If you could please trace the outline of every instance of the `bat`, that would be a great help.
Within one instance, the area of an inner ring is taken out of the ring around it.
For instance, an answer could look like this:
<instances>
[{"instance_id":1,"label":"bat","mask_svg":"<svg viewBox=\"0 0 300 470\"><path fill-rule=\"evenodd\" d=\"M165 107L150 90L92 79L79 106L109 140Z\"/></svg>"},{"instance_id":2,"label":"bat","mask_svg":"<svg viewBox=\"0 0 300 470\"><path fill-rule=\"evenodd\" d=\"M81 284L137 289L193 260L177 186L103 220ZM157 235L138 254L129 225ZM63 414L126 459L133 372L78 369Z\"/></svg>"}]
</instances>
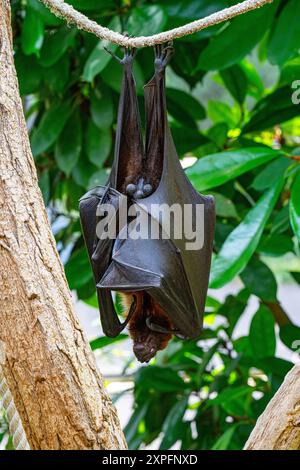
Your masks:
<instances>
[{"instance_id":1,"label":"bat","mask_svg":"<svg viewBox=\"0 0 300 470\"><path fill-rule=\"evenodd\" d=\"M173 335L183 339L197 338L201 334L214 238L215 212L213 197L199 194L187 178L178 158L168 123L165 93L165 69L173 53L173 45L155 46L154 75L144 88L145 112L145 140L144 144L133 70L135 50L125 49L124 59L116 57L123 67L123 79L119 104L114 159L110 175L107 184L90 190L81 198L79 206L82 229L95 280L102 327L105 334L110 337L115 337L127 326L133 342L133 351L139 362L148 362L160 350L164 349ZM166 207L192 208L192 229L196 230L195 213L196 207L202 206L202 226L204 245L196 249L187 249L188 236L176 237L173 232L176 227L174 222L169 237L165 237L164 214L157 215L156 208L162 204ZM138 208L147 222L158 230L159 237L128 237L129 227L137 228L135 224L137 219L131 211L133 207ZM115 237L104 237L98 225L107 215L103 208L109 206L115 210L106 221L106 227L118 227ZM120 320L113 301L113 292L121 294L126 317L124 321ZM122 224L118 219L127 207Z\"/></svg>"}]
</instances>

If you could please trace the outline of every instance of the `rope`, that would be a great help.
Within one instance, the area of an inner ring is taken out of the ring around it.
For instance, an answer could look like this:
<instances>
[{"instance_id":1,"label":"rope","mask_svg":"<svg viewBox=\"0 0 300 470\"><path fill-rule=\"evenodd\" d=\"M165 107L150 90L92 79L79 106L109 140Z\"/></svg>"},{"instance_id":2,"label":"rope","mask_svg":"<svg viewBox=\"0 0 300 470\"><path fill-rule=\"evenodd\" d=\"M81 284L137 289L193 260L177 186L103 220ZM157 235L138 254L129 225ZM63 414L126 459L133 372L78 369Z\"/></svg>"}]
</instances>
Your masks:
<instances>
[{"instance_id":1,"label":"rope","mask_svg":"<svg viewBox=\"0 0 300 470\"><path fill-rule=\"evenodd\" d=\"M14 403L13 398L7 384L1 364L0 365L0 407L1 403L6 413L7 419L9 423L9 431L13 441L14 448L17 450L30 450L30 449L23 427L20 417Z\"/></svg>"},{"instance_id":2,"label":"rope","mask_svg":"<svg viewBox=\"0 0 300 470\"><path fill-rule=\"evenodd\" d=\"M113 31L91 20L81 13L76 10L70 5L62 0L40 0L45 6L49 8L54 15L65 20L71 24L75 24L77 28L93 34L99 38L104 39L121 46L138 48L139 47L152 46L156 44L161 44L199 31L207 28L213 25L229 20L234 17L256 9L274 1L272 0L247 0L225 9L177 28L150 36L130 37L124 35Z\"/></svg>"}]
</instances>

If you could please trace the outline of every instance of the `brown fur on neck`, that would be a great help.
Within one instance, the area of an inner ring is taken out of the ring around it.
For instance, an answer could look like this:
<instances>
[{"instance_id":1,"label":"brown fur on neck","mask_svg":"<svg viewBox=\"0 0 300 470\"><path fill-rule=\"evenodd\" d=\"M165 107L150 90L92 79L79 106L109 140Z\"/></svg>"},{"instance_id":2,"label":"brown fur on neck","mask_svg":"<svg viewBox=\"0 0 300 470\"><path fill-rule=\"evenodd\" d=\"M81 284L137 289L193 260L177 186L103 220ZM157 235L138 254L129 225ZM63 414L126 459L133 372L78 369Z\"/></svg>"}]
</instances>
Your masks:
<instances>
[{"instance_id":1,"label":"brown fur on neck","mask_svg":"<svg viewBox=\"0 0 300 470\"><path fill-rule=\"evenodd\" d=\"M133 297L135 297L136 305L135 312L128 325L129 332L133 342L133 350L135 355L140 362L149 362L150 359L156 355L157 351L164 349L167 345L172 336L171 332L164 333L153 331L146 326L146 318L151 316L151 322L164 328L170 330L174 327L168 317L161 307L156 303L150 295L143 291L128 294L126 293L121 293L122 302L125 310L128 311L133 301Z\"/></svg>"}]
</instances>

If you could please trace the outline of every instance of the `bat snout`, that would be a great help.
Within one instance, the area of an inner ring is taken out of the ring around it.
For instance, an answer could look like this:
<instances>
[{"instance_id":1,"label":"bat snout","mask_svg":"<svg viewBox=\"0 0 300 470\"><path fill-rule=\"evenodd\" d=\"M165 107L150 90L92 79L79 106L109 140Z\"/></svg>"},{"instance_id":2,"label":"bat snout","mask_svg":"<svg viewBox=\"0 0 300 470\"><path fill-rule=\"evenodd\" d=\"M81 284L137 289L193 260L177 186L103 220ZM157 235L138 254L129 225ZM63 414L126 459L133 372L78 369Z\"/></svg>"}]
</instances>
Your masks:
<instances>
[{"instance_id":1,"label":"bat snout","mask_svg":"<svg viewBox=\"0 0 300 470\"><path fill-rule=\"evenodd\" d=\"M141 363L146 362L146 363L150 361L155 355L157 351L156 347L152 347L146 343L135 343L133 347L133 351L136 357Z\"/></svg>"}]
</instances>

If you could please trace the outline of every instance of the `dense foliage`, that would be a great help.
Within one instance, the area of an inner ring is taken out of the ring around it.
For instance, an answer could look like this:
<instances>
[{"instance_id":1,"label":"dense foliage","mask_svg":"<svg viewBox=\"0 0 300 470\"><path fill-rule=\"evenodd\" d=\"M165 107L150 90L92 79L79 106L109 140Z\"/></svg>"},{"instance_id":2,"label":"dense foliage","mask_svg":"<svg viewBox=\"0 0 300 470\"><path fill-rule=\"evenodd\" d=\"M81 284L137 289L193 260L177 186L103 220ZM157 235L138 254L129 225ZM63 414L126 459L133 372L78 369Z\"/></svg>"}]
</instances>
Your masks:
<instances>
[{"instance_id":1,"label":"dense foliage","mask_svg":"<svg viewBox=\"0 0 300 470\"><path fill-rule=\"evenodd\" d=\"M217 206L217 220L211 288L220 289L239 275L242 283L237 295L228 295L222 304L211 291L207 302L205 328L200 341L174 341L150 365L134 371L134 405L131 418L125 430L130 448L141 448L157 439L161 449L168 449L179 440L182 449L241 449L258 417L282 382L292 363L275 356L279 338L292 351L294 341L300 338L300 329L293 325L277 299L277 267L283 259L287 280L300 281L298 261L300 236L300 91L300 30L299 26L300 4L298 0L274 0L273 4L175 42L176 53L167 76L169 120L180 157L193 156L198 160L186 170L197 190L215 195ZM122 69L103 49L106 44L113 52L118 49L55 18L38 0L12 0L16 66L40 185L65 267L70 287L77 292L78 298L96 306L92 275L80 231L78 216L78 198L89 188L105 182L112 159L117 107ZM67 0L91 18L114 29L136 35L152 34L199 18L237 2L230 0L165 0L160 2L137 0ZM135 71L141 101L142 87L153 71L153 50L144 48L137 55ZM257 297L259 304L246 336L237 337L236 326L245 313L251 295ZM93 349L109 347L109 340L92 342ZM132 358L124 369L124 375L131 373L134 362Z\"/></svg>"}]
</instances>

